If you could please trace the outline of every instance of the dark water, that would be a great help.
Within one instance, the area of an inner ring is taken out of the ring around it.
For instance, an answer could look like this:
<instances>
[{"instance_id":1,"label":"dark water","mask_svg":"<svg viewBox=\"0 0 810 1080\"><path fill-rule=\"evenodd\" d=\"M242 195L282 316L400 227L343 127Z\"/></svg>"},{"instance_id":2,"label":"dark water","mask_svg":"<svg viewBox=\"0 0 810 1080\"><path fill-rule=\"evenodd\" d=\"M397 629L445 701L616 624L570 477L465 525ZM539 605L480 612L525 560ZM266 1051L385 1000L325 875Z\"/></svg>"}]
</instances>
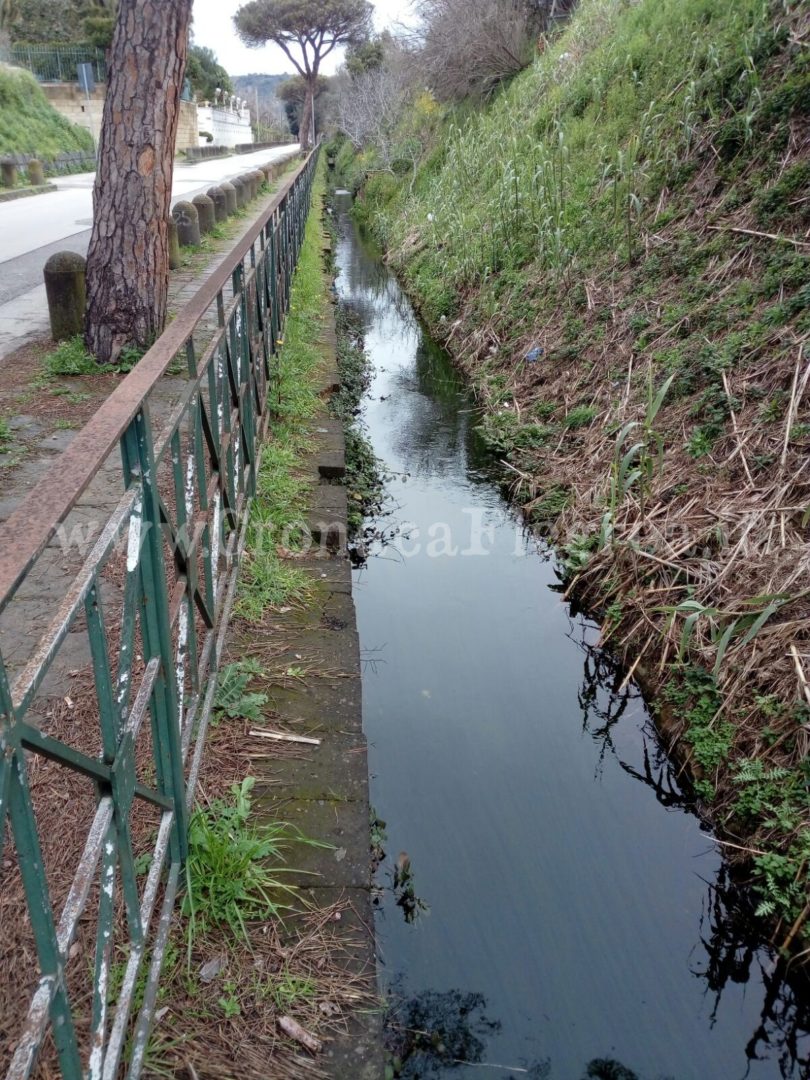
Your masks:
<instances>
[{"instance_id":1,"label":"dark water","mask_svg":"<svg viewBox=\"0 0 810 1080\"><path fill-rule=\"evenodd\" d=\"M372 803L388 828L377 923L385 982L401 997L400 1026L443 1033L438 1052L411 1054L403 1075L415 1077L609 1078L613 1080L733 1080L808 1076L807 1007L772 952L751 937L746 897L728 877L715 842L702 830L663 757L639 693L598 649L596 628L562 602L552 560L524 532L491 478L491 464L476 438L472 404L444 355L426 336L396 282L349 219L347 197L337 196L339 289L342 299L361 314L375 373L363 412L374 448L391 472L389 515L378 523L390 542L372 542L367 564L355 572L355 595L364 660L364 722L371 749ZM394 861L400 849L408 852L412 877L394 890ZM415 895L430 908L413 912Z\"/></svg>"}]
</instances>

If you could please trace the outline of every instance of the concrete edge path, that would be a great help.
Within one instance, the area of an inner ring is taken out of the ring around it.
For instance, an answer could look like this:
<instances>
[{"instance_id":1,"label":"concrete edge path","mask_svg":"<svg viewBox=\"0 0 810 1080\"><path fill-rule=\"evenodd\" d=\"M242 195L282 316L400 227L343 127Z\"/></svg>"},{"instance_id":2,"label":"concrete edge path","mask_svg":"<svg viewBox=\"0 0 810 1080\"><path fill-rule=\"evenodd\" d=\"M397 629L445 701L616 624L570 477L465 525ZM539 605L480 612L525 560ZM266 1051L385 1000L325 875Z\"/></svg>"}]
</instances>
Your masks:
<instances>
[{"instance_id":1,"label":"concrete edge path","mask_svg":"<svg viewBox=\"0 0 810 1080\"><path fill-rule=\"evenodd\" d=\"M345 475L345 440L339 420L318 418L315 427L315 447L305 468L316 481L309 520L314 540L320 542L317 554L294 562L313 580L315 599L306 610L275 614L271 623L285 649L274 661L281 671L298 664L313 674L269 688L269 707L278 714L282 728L321 739L320 744L297 756L264 759L257 769L257 809L271 820L288 820L308 838L324 842L328 847L297 847L292 861L295 869L284 879L301 889L317 910L338 903L341 915L336 934L345 947L342 960L346 973L363 978L374 995L378 989L372 887L369 780L366 738L363 734L360 649L352 591L351 565L346 545L348 521L346 488L339 482ZM327 1041L314 1063L336 1080L380 1080L385 1075L382 1010L365 1008L348 1017L347 1035ZM339 388L334 315L330 306L322 342L326 364L320 393L325 398ZM230 634L234 655L239 655L237 626ZM340 540L326 551L327 536Z\"/></svg>"}]
</instances>

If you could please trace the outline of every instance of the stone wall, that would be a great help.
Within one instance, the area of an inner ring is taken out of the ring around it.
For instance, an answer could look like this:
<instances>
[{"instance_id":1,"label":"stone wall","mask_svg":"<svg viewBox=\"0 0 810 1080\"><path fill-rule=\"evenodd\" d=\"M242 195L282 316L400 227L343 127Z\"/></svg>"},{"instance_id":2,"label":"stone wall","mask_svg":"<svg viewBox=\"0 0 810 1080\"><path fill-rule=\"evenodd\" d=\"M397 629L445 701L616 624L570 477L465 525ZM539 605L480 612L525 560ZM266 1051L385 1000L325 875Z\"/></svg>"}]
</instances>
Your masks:
<instances>
[{"instance_id":1,"label":"stone wall","mask_svg":"<svg viewBox=\"0 0 810 1080\"><path fill-rule=\"evenodd\" d=\"M253 139L249 109L238 110L202 105L197 108L199 129L214 136L211 145L232 148L238 145L252 143ZM206 138L200 138L199 143L202 147L209 142Z\"/></svg>"},{"instance_id":2,"label":"stone wall","mask_svg":"<svg viewBox=\"0 0 810 1080\"><path fill-rule=\"evenodd\" d=\"M88 101L87 97L77 84L61 83L42 83L42 89L52 107L73 123L80 125L90 131L97 142L100 131L105 95L105 84L97 84ZM175 152L178 153L199 144L198 110L195 102L181 101ZM247 141L243 138L237 141Z\"/></svg>"},{"instance_id":3,"label":"stone wall","mask_svg":"<svg viewBox=\"0 0 810 1080\"><path fill-rule=\"evenodd\" d=\"M70 121L89 130L97 143L100 130L105 96L105 87L98 83L88 98L77 84L63 83L42 83L41 88L52 107Z\"/></svg>"},{"instance_id":4,"label":"stone wall","mask_svg":"<svg viewBox=\"0 0 810 1080\"><path fill-rule=\"evenodd\" d=\"M175 148L175 152L179 153L199 144L199 130L198 107L195 102L180 100L180 111Z\"/></svg>"}]
</instances>

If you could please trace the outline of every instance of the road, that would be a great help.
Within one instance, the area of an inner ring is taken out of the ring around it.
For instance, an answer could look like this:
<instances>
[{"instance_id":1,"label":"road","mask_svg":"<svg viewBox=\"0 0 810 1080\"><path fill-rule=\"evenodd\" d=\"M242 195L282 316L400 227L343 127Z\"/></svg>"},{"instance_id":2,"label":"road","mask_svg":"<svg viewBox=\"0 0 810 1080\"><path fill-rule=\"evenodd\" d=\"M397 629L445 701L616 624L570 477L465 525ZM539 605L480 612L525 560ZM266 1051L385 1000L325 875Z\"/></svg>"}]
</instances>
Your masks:
<instances>
[{"instance_id":1,"label":"road","mask_svg":"<svg viewBox=\"0 0 810 1080\"><path fill-rule=\"evenodd\" d=\"M92 191L95 173L71 175L54 180L57 190L46 194L0 203L0 357L34 337L47 331L48 323L42 272L45 263L51 254L64 249L86 254L92 221ZM272 160L280 160L298 151L295 145L189 164L175 163L172 201L190 198L212 186Z\"/></svg>"}]
</instances>

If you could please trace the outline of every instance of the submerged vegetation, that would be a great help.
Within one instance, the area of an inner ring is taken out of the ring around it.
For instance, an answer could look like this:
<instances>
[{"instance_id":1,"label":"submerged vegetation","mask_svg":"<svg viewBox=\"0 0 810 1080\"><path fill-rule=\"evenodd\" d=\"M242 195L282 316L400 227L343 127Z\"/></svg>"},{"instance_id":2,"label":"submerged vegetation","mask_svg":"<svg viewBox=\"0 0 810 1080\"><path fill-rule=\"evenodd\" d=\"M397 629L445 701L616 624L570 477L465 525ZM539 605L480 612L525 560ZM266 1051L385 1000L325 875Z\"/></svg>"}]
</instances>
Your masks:
<instances>
[{"instance_id":1,"label":"submerged vegetation","mask_svg":"<svg viewBox=\"0 0 810 1080\"><path fill-rule=\"evenodd\" d=\"M371 380L370 362L364 347L361 319L346 305L339 305L336 314L338 368L341 380L340 390L330 399L330 410L343 423L346 449L346 483L348 498L348 525L352 549L356 556L358 545L358 536L366 519L380 513L384 493L384 477L381 463L376 456L364 431L360 416L361 400Z\"/></svg>"},{"instance_id":2,"label":"submerged vegetation","mask_svg":"<svg viewBox=\"0 0 810 1080\"><path fill-rule=\"evenodd\" d=\"M436 105L423 126L419 162L382 160L373 143L332 148L344 183L361 191L357 211L384 241L393 265L433 329L468 376L485 408L483 433L515 477L513 495L557 545L569 595L604 615L603 636L658 699L662 725L676 755L688 763L703 810L728 838L731 858L750 869L760 895L759 912L779 920L778 941L791 946L808 915L807 870L810 853L810 614L807 453L810 448L810 197L810 16L804 3L755 0L584 0L566 28L541 49L531 65L484 107Z\"/></svg>"}]
</instances>

